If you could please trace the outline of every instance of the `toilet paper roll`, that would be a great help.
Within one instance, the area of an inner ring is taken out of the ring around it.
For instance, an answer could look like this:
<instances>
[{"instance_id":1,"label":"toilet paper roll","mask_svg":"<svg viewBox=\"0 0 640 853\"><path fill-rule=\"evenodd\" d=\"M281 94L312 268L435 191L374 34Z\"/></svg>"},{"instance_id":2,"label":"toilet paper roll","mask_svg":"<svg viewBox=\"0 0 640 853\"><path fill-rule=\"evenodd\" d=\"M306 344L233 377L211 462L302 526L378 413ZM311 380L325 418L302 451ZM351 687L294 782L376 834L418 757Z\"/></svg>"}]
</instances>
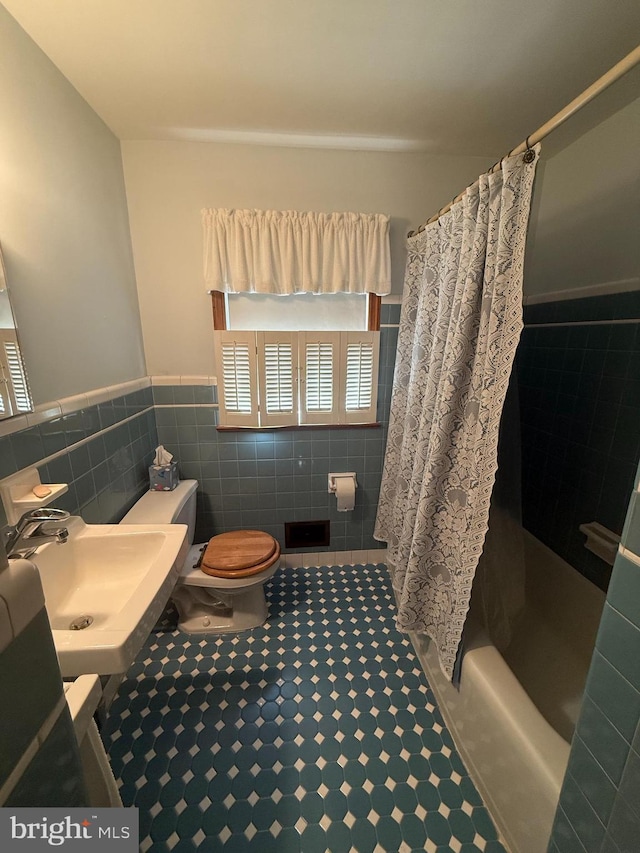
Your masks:
<instances>
[{"instance_id":1,"label":"toilet paper roll","mask_svg":"<svg viewBox=\"0 0 640 853\"><path fill-rule=\"evenodd\" d=\"M343 512L353 510L355 503L355 483L353 477L336 477L336 488L337 510Z\"/></svg>"}]
</instances>

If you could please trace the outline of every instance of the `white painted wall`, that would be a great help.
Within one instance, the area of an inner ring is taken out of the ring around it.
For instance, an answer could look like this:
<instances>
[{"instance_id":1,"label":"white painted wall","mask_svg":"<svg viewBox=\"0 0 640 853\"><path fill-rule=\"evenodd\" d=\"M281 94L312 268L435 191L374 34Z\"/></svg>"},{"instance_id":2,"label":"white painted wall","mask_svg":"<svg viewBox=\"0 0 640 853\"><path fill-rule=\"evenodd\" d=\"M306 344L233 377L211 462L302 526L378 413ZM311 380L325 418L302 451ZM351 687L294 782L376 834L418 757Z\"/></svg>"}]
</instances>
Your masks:
<instances>
[{"instance_id":1,"label":"white painted wall","mask_svg":"<svg viewBox=\"0 0 640 853\"><path fill-rule=\"evenodd\" d=\"M640 172L638 168L638 155L640 139L640 99L636 99L613 112L580 135L555 153L553 135L543 144L541 161L536 179L525 271L524 293L528 296L635 279L640 289ZM578 133L582 131L592 108L588 107L585 112L567 122L567 133L571 132L571 124L576 121ZM616 93L606 93L594 101L593 110L603 109ZM625 79L619 86L627 87L632 80Z\"/></svg>"},{"instance_id":2,"label":"white painted wall","mask_svg":"<svg viewBox=\"0 0 640 853\"><path fill-rule=\"evenodd\" d=\"M147 366L150 374L214 374L211 307L203 279L201 209L205 207L293 210L379 212L392 216L391 231L393 292L401 293L405 260L405 233L422 222L491 165L486 158L279 147L187 142L123 141L122 150Z\"/></svg>"},{"instance_id":3,"label":"white painted wall","mask_svg":"<svg viewBox=\"0 0 640 853\"><path fill-rule=\"evenodd\" d=\"M36 404L142 376L145 370L119 142L58 70L0 5L0 236L22 347Z\"/></svg>"}]
</instances>

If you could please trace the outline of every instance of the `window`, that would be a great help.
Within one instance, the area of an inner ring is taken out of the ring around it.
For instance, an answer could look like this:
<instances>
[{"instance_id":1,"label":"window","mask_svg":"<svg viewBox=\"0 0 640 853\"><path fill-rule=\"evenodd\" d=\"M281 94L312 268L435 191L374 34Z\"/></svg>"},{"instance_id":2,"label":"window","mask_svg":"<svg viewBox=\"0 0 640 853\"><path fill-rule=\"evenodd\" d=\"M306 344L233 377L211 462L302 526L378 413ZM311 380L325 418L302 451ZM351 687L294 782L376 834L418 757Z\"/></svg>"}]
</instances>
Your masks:
<instances>
[{"instance_id":1,"label":"window","mask_svg":"<svg viewBox=\"0 0 640 853\"><path fill-rule=\"evenodd\" d=\"M345 301L330 295L304 297L307 304L312 300L323 309L307 315L307 324L321 327L299 331L279 327L291 325L301 316L295 305L296 296L272 297L282 308L276 313L272 328L256 331L245 328L254 323L271 324L263 297L258 297L260 312L251 318L255 306L243 305L234 317L223 294L213 294L216 358L220 396L220 425L224 427L272 427L302 425L360 424L376 422L379 333L379 297L360 298L360 314L349 305L351 330L339 329L344 321ZM226 326L229 314L242 328L236 329L218 328L222 323ZM292 320L284 317L293 307ZM216 296L220 313L216 322ZM243 294L242 301L247 302L252 298ZM327 308L332 299L335 308Z\"/></svg>"},{"instance_id":2,"label":"window","mask_svg":"<svg viewBox=\"0 0 640 853\"><path fill-rule=\"evenodd\" d=\"M376 403L379 332L280 332L276 331L254 332L229 330L215 332L220 396L220 426L276 427L303 424L346 424L373 423L376 418Z\"/></svg>"}]
</instances>

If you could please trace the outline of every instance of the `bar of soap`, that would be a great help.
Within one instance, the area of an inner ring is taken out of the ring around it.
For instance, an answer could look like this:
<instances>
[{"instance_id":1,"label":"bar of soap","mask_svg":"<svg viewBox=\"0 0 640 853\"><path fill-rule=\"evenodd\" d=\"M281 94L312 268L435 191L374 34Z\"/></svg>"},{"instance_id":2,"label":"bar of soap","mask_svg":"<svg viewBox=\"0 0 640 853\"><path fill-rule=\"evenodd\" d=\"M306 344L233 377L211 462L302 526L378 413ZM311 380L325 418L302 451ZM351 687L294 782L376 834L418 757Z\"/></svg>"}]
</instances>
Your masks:
<instances>
[{"instance_id":1,"label":"bar of soap","mask_svg":"<svg viewBox=\"0 0 640 853\"><path fill-rule=\"evenodd\" d=\"M37 485L33 487L32 491L35 496L39 498L44 498L53 493L51 489L45 485Z\"/></svg>"}]
</instances>

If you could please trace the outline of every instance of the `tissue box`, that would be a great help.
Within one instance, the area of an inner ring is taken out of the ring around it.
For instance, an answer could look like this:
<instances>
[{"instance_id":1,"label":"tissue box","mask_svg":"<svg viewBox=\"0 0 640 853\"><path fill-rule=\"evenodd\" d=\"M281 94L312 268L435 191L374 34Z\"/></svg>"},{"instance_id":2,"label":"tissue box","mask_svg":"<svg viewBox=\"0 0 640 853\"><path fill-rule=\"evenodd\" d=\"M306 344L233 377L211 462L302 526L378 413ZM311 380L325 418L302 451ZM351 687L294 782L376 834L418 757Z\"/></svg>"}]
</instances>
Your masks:
<instances>
[{"instance_id":1,"label":"tissue box","mask_svg":"<svg viewBox=\"0 0 640 853\"><path fill-rule=\"evenodd\" d=\"M178 468L177 462L173 461L165 465L151 465L149 468L150 490L169 491L175 489L179 483Z\"/></svg>"}]
</instances>

